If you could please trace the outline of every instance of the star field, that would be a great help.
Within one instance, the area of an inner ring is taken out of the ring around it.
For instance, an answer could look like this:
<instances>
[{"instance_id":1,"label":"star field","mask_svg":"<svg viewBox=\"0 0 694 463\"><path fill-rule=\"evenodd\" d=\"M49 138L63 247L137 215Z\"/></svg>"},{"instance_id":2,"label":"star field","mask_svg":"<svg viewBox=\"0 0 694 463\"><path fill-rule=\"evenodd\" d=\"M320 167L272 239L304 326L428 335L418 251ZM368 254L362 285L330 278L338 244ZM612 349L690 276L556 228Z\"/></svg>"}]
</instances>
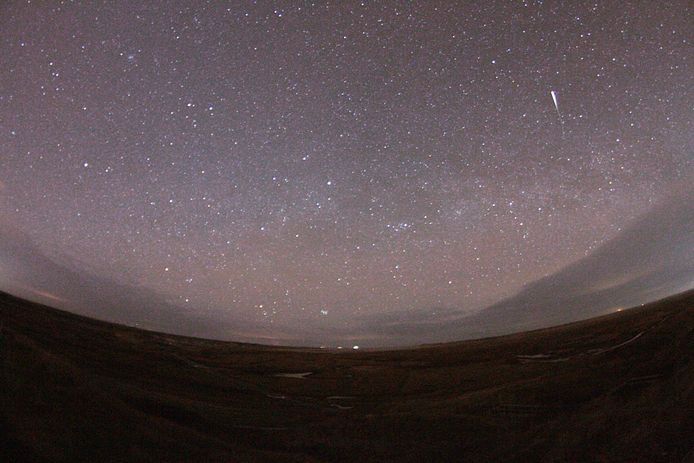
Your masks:
<instances>
[{"instance_id":1,"label":"star field","mask_svg":"<svg viewBox=\"0 0 694 463\"><path fill-rule=\"evenodd\" d=\"M422 310L434 319L450 310L475 312L587 255L694 176L692 124L692 11L687 2L548 2L125 2L4 2L0 16L0 221L20 228L52 261L117 283L150 289L184 311L227 326L229 340L240 337L236 325L249 324L267 341L292 332L312 344L315 333L339 330L349 339L357 319L391 313L401 321ZM75 310L80 302L52 292ZM144 323L147 313L119 322ZM35 281L22 283L41 292Z\"/></svg>"}]
</instances>

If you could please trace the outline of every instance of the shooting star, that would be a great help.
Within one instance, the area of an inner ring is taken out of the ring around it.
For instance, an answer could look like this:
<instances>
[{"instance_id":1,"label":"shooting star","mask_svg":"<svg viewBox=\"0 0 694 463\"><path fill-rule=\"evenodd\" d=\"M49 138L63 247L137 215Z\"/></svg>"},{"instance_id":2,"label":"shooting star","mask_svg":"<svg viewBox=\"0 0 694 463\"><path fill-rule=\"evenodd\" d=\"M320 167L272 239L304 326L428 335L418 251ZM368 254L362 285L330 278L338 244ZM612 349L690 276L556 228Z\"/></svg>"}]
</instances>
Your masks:
<instances>
[{"instance_id":1,"label":"shooting star","mask_svg":"<svg viewBox=\"0 0 694 463\"><path fill-rule=\"evenodd\" d=\"M554 104L556 110L560 121L562 132L562 139L564 136L564 121L558 106L558 102L557 93L553 90L550 91Z\"/></svg>"}]
</instances>

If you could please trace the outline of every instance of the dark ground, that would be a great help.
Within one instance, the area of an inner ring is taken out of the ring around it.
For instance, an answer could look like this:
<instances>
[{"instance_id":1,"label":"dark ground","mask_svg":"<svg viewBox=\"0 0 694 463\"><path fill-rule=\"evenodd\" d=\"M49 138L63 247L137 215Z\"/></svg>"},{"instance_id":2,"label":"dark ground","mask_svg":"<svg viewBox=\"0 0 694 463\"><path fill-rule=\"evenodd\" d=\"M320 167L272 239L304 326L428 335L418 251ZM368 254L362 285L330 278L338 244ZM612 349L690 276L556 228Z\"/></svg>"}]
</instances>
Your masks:
<instances>
[{"instance_id":1,"label":"dark ground","mask_svg":"<svg viewBox=\"0 0 694 463\"><path fill-rule=\"evenodd\" d=\"M694 461L694 291L646 306L575 324L503 337L395 351L330 352L308 349L277 348L193 339L137 330L76 316L0 293L0 362L0 461L512 461L669 462ZM304 378L280 377L276 374L313 372Z\"/></svg>"}]
</instances>

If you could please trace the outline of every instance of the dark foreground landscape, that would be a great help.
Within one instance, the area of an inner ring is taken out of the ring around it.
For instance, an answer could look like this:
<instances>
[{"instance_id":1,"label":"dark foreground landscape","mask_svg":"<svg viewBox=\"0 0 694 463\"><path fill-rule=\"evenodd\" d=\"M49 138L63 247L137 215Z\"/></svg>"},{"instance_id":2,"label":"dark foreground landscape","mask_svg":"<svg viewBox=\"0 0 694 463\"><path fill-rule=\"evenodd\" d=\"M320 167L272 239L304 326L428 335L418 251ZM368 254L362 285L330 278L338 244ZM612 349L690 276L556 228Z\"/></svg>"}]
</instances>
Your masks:
<instances>
[{"instance_id":1,"label":"dark foreground landscape","mask_svg":"<svg viewBox=\"0 0 694 463\"><path fill-rule=\"evenodd\" d=\"M575 324L503 337L394 351L331 352L309 349L278 348L194 339L138 330L76 316L0 293L2 382L0 420L0 461L557 461L694 461L694 291L656 303Z\"/></svg>"}]
</instances>

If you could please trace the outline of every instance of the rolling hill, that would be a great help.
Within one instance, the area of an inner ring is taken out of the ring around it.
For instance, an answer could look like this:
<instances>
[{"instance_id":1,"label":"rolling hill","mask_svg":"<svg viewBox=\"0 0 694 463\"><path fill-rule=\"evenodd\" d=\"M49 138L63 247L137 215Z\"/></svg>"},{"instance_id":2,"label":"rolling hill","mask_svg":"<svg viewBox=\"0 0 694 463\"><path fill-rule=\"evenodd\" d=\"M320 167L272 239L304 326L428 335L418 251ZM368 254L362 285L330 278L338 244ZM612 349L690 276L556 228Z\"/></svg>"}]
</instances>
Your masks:
<instances>
[{"instance_id":1,"label":"rolling hill","mask_svg":"<svg viewBox=\"0 0 694 463\"><path fill-rule=\"evenodd\" d=\"M0 399L0 459L4 461L603 461L692 461L694 441L694 292L690 291L652 304L568 325L500 337L398 350L329 351L318 349L284 348L206 340L145 331L86 318L0 293L2 385Z\"/></svg>"}]
</instances>

